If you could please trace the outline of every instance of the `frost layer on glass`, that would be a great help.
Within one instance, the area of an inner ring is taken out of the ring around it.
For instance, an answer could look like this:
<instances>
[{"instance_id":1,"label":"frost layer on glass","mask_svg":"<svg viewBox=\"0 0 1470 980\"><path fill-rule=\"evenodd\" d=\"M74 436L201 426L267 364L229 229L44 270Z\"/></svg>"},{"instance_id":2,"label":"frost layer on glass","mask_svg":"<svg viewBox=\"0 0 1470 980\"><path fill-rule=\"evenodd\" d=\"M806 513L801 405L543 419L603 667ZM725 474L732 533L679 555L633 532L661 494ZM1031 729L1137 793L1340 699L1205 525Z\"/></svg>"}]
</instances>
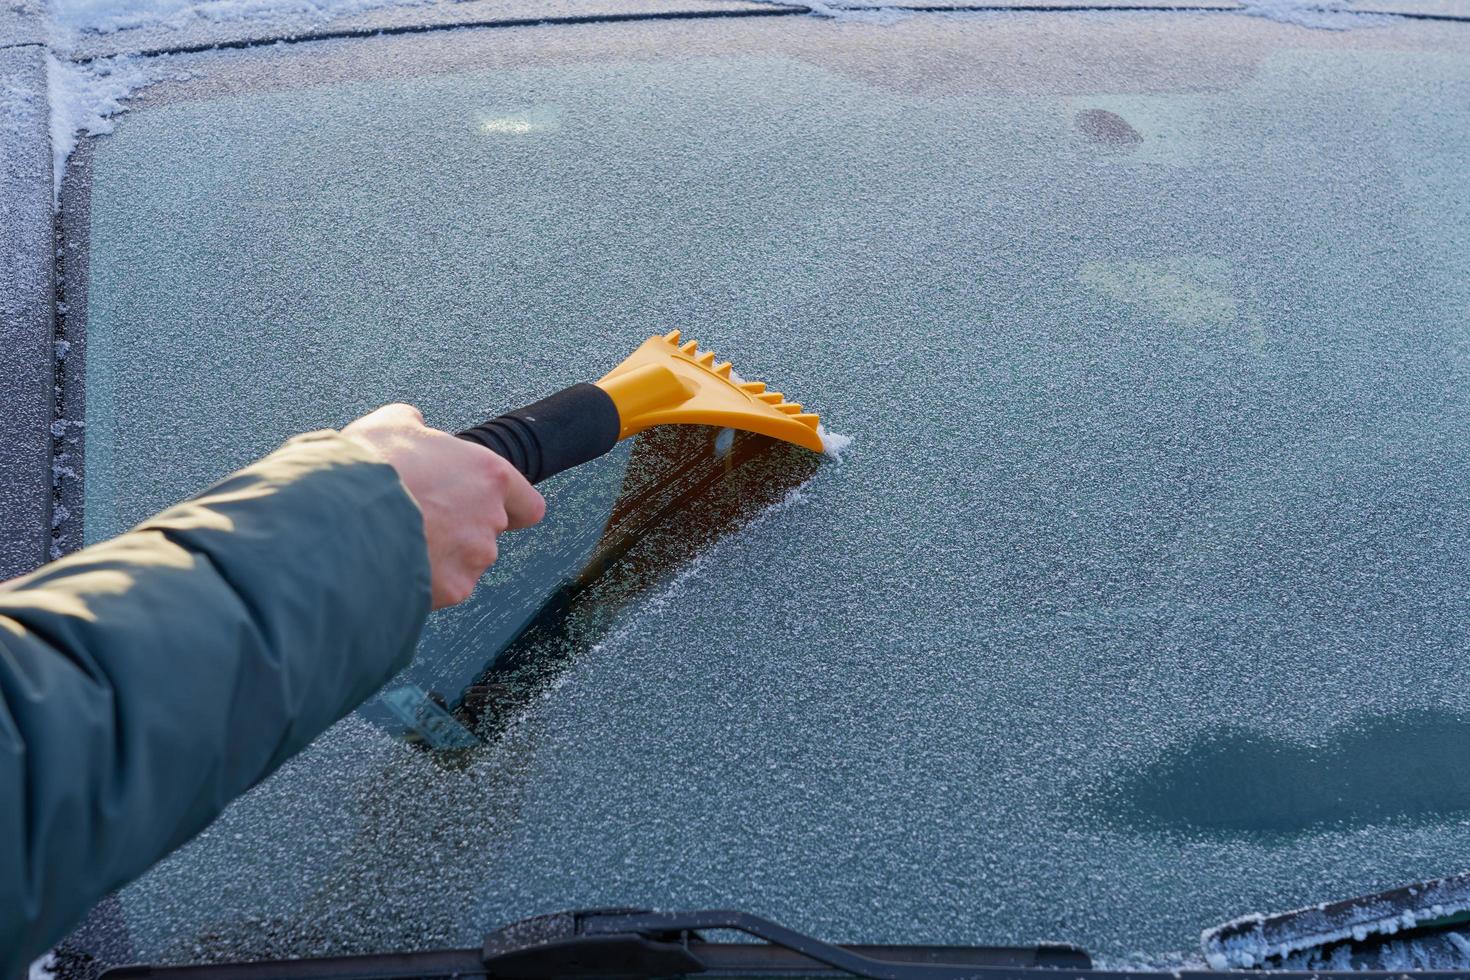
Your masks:
<instances>
[{"instance_id":1,"label":"frost layer on glass","mask_svg":"<svg viewBox=\"0 0 1470 980\"><path fill-rule=\"evenodd\" d=\"M809 20L475 34L314 49L336 74L315 84L306 52L264 53L288 85L230 92L207 87L238 55L201 62L203 95L137 111L95 149L88 309L87 530L110 534L300 431L400 398L453 427L606 371L648 333L678 326L813 408L854 441L839 464L761 450L726 472L720 439L694 436L669 460L636 447L552 486L548 527L507 540L504 560L468 608L436 618L390 718L350 717L122 897L136 955L168 961L476 944L485 929L526 914L581 906L742 907L835 940L1016 943L1067 939L1116 962L1172 963L1192 954L1200 928L1253 909L1287 908L1470 865L1470 695L1463 679L1470 601L1470 421L1467 398L1470 68L1443 24L1325 33L1241 17L1060 15L834 24ZM692 487L590 574L582 563L664 483L663 467ZM428 718L444 744L404 742L392 718ZM477 682L490 709L465 720L457 699ZM478 669L514 652L518 668L476 680ZM580 591L544 611L549 594L581 575Z\"/></svg>"}]
</instances>

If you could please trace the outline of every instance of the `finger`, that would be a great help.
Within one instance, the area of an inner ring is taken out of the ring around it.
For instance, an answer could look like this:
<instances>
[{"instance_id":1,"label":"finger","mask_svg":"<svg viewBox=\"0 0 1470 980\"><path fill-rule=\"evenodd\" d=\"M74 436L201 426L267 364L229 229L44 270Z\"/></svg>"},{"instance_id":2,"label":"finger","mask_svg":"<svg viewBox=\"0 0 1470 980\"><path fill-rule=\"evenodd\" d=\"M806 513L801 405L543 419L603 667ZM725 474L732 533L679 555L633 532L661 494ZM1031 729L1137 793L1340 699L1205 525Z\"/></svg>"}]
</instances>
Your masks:
<instances>
[{"instance_id":1,"label":"finger","mask_svg":"<svg viewBox=\"0 0 1470 980\"><path fill-rule=\"evenodd\" d=\"M487 468L487 472L500 494L505 520L502 530L513 530L532 526L541 520L545 512L545 501L541 494L505 459L485 448L469 443L464 444L479 453L478 461Z\"/></svg>"},{"instance_id":2,"label":"finger","mask_svg":"<svg viewBox=\"0 0 1470 980\"><path fill-rule=\"evenodd\" d=\"M486 531L465 542L456 558L455 570L450 579L454 586L451 590L454 595L453 602L457 603L467 599L485 572L498 558L498 549L496 534Z\"/></svg>"},{"instance_id":3,"label":"finger","mask_svg":"<svg viewBox=\"0 0 1470 980\"><path fill-rule=\"evenodd\" d=\"M504 505L508 529L512 530L529 527L539 522L544 516L546 507L544 497L518 472L508 466L509 472L505 484Z\"/></svg>"}]
</instances>

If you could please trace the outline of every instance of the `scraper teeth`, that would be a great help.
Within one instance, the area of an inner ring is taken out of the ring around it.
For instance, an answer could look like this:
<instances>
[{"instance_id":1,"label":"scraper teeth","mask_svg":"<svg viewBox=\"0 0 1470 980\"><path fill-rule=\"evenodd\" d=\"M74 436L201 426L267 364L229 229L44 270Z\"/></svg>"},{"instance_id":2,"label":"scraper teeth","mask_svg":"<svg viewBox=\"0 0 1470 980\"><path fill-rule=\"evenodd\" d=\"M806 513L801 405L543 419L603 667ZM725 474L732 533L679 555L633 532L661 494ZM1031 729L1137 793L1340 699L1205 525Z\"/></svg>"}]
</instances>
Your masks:
<instances>
[{"instance_id":1,"label":"scraper teeth","mask_svg":"<svg viewBox=\"0 0 1470 980\"><path fill-rule=\"evenodd\" d=\"M625 432L638 432L651 425L670 423L729 425L736 429L761 433L809 448L819 448L819 417L761 381L742 378L731 361L722 359L715 350L701 350L698 342L678 328L646 338L636 351L596 383L613 399ZM708 376L720 378L723 383L713 383Z\"/></svg>"}]
</instances>

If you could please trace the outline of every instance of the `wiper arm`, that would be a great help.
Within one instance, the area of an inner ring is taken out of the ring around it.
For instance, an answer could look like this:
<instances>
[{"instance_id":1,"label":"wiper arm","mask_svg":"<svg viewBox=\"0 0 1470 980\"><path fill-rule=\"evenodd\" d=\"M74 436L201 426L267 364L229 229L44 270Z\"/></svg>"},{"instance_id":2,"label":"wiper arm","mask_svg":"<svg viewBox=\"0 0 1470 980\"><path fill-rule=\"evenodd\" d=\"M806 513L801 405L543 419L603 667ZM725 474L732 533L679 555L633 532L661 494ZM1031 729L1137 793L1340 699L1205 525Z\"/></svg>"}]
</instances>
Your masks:
<instances>
[{"instance_id":1,"label":"wiper arm","mask_svg":"<svg viewBox=\"0 0 1470 980\"><path fill-rule=\"evenodd\" d=\"M1042 966L1089 970L1092 962L1086 953L1071 946L1051 945L1023 948L893 946L887 947L841 946L827 943L752 914L727 910L672 912L603 910L555 914L516 924L486 938L485 959L494 976L547 976L546 969L514 974L499 972L528 933L541 939L538 945L521 947L519 952L541 961L558 945L568 947L609 942L626 943L630 937L665 948L671 961L681 951L693 961L681 970L659 969L639 976L665 976L672 972L699 973L711 970L746 971L753 969L810 969L815 962L850 976L875 980L945 980L975 977L990 968ZM766 944L708 944L698 930L731 930L764 940ZM556 937L549 941L545 929Z\"/></svg>"}]
</instances>

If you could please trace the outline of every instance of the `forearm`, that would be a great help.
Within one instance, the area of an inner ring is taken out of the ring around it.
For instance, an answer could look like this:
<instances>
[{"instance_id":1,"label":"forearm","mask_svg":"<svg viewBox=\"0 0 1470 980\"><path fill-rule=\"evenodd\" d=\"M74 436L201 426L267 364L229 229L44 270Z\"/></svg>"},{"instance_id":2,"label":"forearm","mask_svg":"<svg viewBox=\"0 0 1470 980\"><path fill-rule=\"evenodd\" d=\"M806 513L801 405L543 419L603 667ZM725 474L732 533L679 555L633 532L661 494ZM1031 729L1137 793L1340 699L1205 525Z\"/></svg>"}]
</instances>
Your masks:
<instances>
[{"instance_id":1,"label":"forearm","mask_svg":"<svg viewBox=\"0 0 1470 980\"><path fill-rule=\"evenodd\" d=\"M113 541L101 543L0 588L0 977L46 947L97 898L130 879L206 825L222 808L375 690L408 660L429 607L430 575L421 513L393 470L353 440L326 433L298 438L278 452Z\"/></svg>"}]
</instances>

